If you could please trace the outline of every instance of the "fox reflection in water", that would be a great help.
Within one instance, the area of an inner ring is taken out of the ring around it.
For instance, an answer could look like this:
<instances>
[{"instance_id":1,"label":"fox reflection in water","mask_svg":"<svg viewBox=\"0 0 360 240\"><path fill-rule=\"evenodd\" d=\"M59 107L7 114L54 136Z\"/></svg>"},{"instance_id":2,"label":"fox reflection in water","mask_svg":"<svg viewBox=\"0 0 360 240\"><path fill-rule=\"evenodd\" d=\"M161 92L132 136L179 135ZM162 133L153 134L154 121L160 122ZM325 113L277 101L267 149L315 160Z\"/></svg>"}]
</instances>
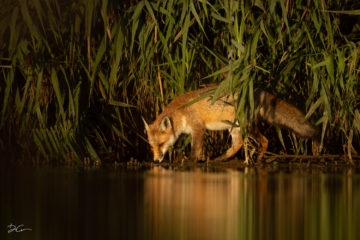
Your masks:
<instances>
[{"instance_id":1,"label":"fox reflection in water","mask_svg":"<svg viewBox=\"0 0 360 240\"><path fill-rule=\"evenodd\" d=\"M69 169L46 168L33 170L23 169L0 170L0 208L0 226L5 230L0 235L0 239L12 239L23 236L35 236L40 239L172 239L293 239L360 239L360 234L357 228L360 218L360 174L352 169L348 171L339 171L335 174L305 170L248 168L237 170L221 170L217 172L204 172L204 167L187 171L174 171L157 166L147 170L132 171L124 170L116 171L100 169L96 170L76 171ZM19 230L26 228L33 229L29 231L7 233L6 228L12 223Z\"/></svg>"},{"instance_id":2,"label":"fox reflection in water","mask_svg":"<svg viewBox=\"0 0 360 240\"><path fill-rule=\"evenodd\" d=\"M323 174L313 177L300 172L290 174L281 172L274 174L264 171L252 169L247 169L245 173L230 170L223 173L205 173L200 170L192 172L176 172L154 167L147 176L144 187L145 211L145 221L144 232L149 233L148 237L158 239L317 239L328 239L330 231L348 239L354 236L355 225L354 218L360 220L359 215L354 215L354 210L359 214L360 206L359 202L353 205L345 204L355 198L360 200L359 190L353 195L353 184L345 178L333 178ZM339 203L333 206L334 201ZM339 184L332 185L335 181ZM335 219L334 212L338 215ZM358 180L356 185L360 187Z\"/></svg>"},{"instance_id":3,"label":"fox reflection in water","mask_svg":"<svg viewBox=\"0 0 360 240\"><path fill-rule=\"evenodd\" d=\"M238 178L231 177L227 174L206 174L197 169L189 175L189 172L177 172L169 171L159 168L154 168L148 177L144 186L146 203L145 209L149 209L145 217L148 221L149 225L145 232L153 232L155 239L173 239L174 236L182 236L186 239L224 239L224 234L223 229L230 228L232 235L237 236L237 231L239 224L237 214L232 213L235 209L239 209L239 183Z\"/></svg>"}]
</instances>

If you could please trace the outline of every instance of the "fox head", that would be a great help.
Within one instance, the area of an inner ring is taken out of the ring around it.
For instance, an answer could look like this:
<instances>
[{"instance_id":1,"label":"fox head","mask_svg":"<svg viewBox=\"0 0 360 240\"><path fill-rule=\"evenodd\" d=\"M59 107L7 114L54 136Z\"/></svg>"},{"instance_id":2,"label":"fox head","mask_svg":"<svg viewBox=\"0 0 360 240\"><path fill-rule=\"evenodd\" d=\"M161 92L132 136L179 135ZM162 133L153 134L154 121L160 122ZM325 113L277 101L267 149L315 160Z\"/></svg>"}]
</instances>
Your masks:
<instances>
[{"instance_id":1,"label":"fox head","mask_svg":"<svg viewBox=\"0 0 360 240\"><path fill-rule=\"evenodd\" d=\"M174 144L177 138L175 133L173 127L172 123L169 117L164 116L160 119L156 119L154 123L148 125L144 118L142 118L144 123L147 134L149 145L150 143L151 150L153 154L153 160L156 162L162 162L166 153L168 150L168 148Z\"/></svg>"}]
</instances>

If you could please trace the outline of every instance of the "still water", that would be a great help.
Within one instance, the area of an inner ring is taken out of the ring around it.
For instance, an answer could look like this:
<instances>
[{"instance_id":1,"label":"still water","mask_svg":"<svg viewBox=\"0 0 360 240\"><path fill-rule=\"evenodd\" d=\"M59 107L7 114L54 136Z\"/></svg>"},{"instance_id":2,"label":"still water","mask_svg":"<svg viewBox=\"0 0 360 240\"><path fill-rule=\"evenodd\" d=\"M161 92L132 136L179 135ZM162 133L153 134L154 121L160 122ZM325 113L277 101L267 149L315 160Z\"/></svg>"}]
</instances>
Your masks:
<instances>
[{"instance_id":1,"label":"still water","mask_svg":"<svg viewBox=\"0 0 360 240\"><path fill-rule=\"evenodd\" d=\"M146 170L134 171L99 169L93 170L57 168L0 169L0 239L207 239L360 239L360 174L353 169L325 173L321 171L280 169L270 170L252 168L239 170L225 169L211 172L200 169L193 169L186 171L174 171L157 166Z\"/></svg>"}]
</instances>

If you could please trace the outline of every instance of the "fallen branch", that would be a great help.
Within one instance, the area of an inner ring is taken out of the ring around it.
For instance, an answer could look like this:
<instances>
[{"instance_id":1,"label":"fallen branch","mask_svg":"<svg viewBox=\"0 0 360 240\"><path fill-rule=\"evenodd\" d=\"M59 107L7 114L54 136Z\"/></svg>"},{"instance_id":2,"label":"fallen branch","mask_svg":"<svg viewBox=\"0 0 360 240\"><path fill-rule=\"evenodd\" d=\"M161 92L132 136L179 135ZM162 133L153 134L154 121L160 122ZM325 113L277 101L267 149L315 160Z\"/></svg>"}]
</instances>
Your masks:
<instances>
[{"instance_id":1,"label":"fallen branch","mask_svg":"<svg viewBox=\"0 0 360 240\"><path fill-rule=\"evenodd\" d=\"M316 155L300 155L280 154L273 154L275 155L265 157L265 159L266 163L270 163L276 160L281 158L284 159L288 158L297 159L304 159L308 160L317 159L339 159L344 161L348 160L350 164L351 163L352 163L347 156L343 155L332 154ZM352 160L360 160L360 155L352 155Z\"/></svg>"}]
</instances>

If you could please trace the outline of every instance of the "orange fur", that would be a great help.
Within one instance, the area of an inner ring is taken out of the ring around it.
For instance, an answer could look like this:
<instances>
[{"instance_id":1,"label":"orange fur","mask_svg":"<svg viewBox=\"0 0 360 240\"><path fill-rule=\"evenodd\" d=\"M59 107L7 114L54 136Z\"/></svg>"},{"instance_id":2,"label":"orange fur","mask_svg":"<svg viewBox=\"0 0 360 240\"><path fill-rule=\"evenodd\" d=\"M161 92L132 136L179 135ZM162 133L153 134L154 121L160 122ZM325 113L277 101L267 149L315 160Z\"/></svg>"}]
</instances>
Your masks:
<instances>
[{"instance_id":1,"label":"orange fur","mask_svg":"<svg viewBox=\"0 0 360 240\"><path fill-rule=\"evenodd\" d=\"M148 138L154 157L154 161L162 161L169 147L173 145L181 134L192 134L191 158L195 161L202 159L202 153L203 137L206 130L229 130L232 138L232 146L227 150L225 154L215 160L223 160L233 157L239 150L242 146L240 131L240 127L235 127L228 122L235 123L235 110L231 103L235 100L230 96L225 94L213 103L210 94L197 102L191 103L194 100L211 91L216 90L217 86L213 86L186 93L177 97L167 105L163 112L159 115L155 121L150 125L143 119ZM280 127L286 127L302 137L311 138L315 137L317 133L317 129L304 119L304 115L297 108L265 91L257 89L254 92L255 108L259 107L259 112L251 132L261 147L259 158L262 158L268 146L268 140L260 132L256 126L256 122L261 120Z\"/></svg>"}]
</instances>

